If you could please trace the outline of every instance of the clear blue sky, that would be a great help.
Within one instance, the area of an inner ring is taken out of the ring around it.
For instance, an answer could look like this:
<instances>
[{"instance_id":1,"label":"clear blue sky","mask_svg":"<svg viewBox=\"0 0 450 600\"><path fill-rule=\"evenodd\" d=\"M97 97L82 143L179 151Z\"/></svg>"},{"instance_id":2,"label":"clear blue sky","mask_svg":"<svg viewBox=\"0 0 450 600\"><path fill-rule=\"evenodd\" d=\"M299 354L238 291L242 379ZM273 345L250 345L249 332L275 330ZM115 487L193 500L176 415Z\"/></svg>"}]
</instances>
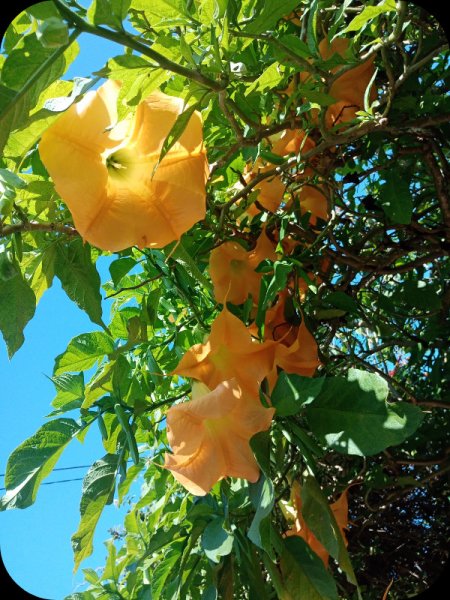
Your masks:
<instances>
[{"instance_id":1,"label":"clear blue sky","mask_svg":"<svg viewBox=\"0 0 450 600\"><path fill-rule=\"evenodd\" d=\"M77 529L79 521L79 504L82 481L41 486L36 503L28 509L0 512L0 545L4 562L11 576L23 589L36 596L50 600L60 600L70 593L84 589L82 568L97 568L104 565L106 554L103 542L110 537L107 529L122 524L126 509L108 505L99 522L94 540L94 554L82 564L77 574L73 575L73 556L70 541L71 536ZM4 474L8 456L20 443L30 436L46 421L45 417L52 409L50 404L55 394L54 386L45 375L51 376L55 357L65 350L70 339L76 335L98 329L78 307L68 299L55 278L52 288L45 293L39 304L34 318L25 328L25 344L9 362L3 340L0 335L0 374L1 388L0 411L0 473ZM81 53L64 78L69 79L75 76L88 76L103 66L108 58L122 53L122 46L83 34L78 38ZM91 464L105 454L97 427L93 427L82 444L74 439L61 457L56 467L68 467ZM54 472L46 481L82 478L88 469L80 469ZM107 258L101 259L99 269L102 282L109 278ZM109 309L105 305L104 320L109 322ZM0 488L5 484L0 476Z\"/></svg>"}]
</instances>

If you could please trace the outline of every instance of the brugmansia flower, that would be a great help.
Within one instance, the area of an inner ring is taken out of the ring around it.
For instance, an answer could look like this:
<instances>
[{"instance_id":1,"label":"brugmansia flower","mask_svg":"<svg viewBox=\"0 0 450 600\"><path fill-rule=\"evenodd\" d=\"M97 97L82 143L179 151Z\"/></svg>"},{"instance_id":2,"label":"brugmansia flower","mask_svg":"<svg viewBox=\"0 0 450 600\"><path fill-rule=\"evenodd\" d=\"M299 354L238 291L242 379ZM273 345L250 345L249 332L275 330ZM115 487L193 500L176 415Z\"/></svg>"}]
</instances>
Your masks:
<instances>
[{"instance_id":1,"label":"brugmansia flower","mask_svg":"<svg viewBox=\"0 0 450 600\"><path fill-rule=\"evenodd\" d=\"M320 363L316 341L305 325L303 320L297 331L297 335L295 341L288 346L282 343L277 345L275 357L275 364L288 373L301 375L309 377L313 375Z\"/></svg>"},{"instance_id":2,"label":"brugmansia flower","mask_svg":"<svg viewBox=\"0 0 450 600\"><path fill-rule=\"evenodd\" d=\"M167 435L173 454L165 454L165 466L188 491L196 495L206 495L217 481L225 477L240 477L255 483L259 476L259 468L249 444L250 438L258 432L267 430L270 426L275 409L263 407L257 395L253 396L244 391L235 378L221 383L211 392L203 385L203 394L196 395L194 385L193 400L172 406L167 413Z\"/></svg>"},{"instance_id":3,"label":"brugmansia flower","mask_svg":"<svg viewBox=\"0 0 450 600\"><path fill-rule=\"evenodd\" d=\"M223 310L212 324L210 335L204 344L196 344L187 351L172 373L193 378L202 382L212 389L225 380L235 378L243 389L253 394L257 394L262 381L273 368L274 355L277 344L273 342L259 342L253 341L250 333L246 326L224 306Z\"/></svg>"},{"instance_id":4,"label":"brugmansia flower","mask_svg":"<svg viewBox=\"0 0 450 600\"><path fill-rule=\"evenodd\" d=\"M226 300L234 304L240 304L246 301L249 294L251 294L254 302L258 301L260 284L262 275L255 272L255 269L263 259L276 260L275 245L267 236L264 230L262 231L253 250L247 252L239 243L232 241L227 241L211 251L209 265L211 278L214 288L215 301L222 303Z\"/></svg>"},{"instance_id":5,"label":"brugmansia flower","mask_svg":"<svg viewBox=\"0 0 450 600\"><path fill-rule=\"evenodd\" d=\"M294 517L294 525L284 534L287 536L295 535L303 538L314 552L321 558L325 566L328 567L329 554L307 525L303 517L302 512L301 487L296 480L291 487L291 497L292 509L285 504L281 506L284 512L289 517ZM331 504L330 508L335 518L342 535L345 545L347 545L345 530L348 525L348 501L347 492L347 488L340 496L337 501Z\"/></svg>"},{"instance_id":6,"label":"brugmansia flower","mask_svg":"<svg viewBox=\"0 0 450 600\"><path fill-rule=\"evenodd\" d=\"M291 130L287 129L279 135L270 137L272 143L271 152L281 157L291 154L305 153L312 149L315 145L314 141L301 130ZM286 187L280 175L276 175L263 180L257 184L254 189L258 191L257 201L262 207L271 212L275 212L281 204ZM255 162L251 171L243 175L248 183L258 174L265 173L273 169L275 165L271 164L265 164L259 157ZM256 215L261 210L253 203L249 208L247 212L252 216ZM307 168L300 174L304 176L311 174L311 169ZM297 177L301 175L297 173Z\"/></svg>"},{"instance_id":7,"label":"brugmansia flower","mask_svg":"<svg viewBox=\"0 0 450 600\"><path fill-rule=\"evenodd\" d=\"M355 118L356 112L364 108L364 94L375 72L374 65L374 56L372 58L347 71L337 78L332 84L328 93L338 101L329 107L327 111L326 118L327 126L330 127L339 123L345 123L350 121ZM345 38L336 38L330 43L326 37L319 43L319 49L322 59L327 60L335 53L344 56L349 46L349 40ZM372 89L369 96L371 103L376 97L376 91ZM342 68L342 66L338 66L331 70L334 73Z\"/></svg>"},{"instance_id":8,"label":"brugmansia flower","mask_svg":"<svg viewBox=\"0 0 450 600\"><path fill-rule=\"evenodd\" d=\"M205 151L202 140L202 125L199 113L194 113L181 136L168 152L154 172L164 142L177 117L183 110L183 100L156 92L140 103L133 118L116 125L117 117L116 106L120 85L109 80L97 90L88 92L81 101L73 105L44 132L39 147L40 157L54 181L56 190L68 206L76 227L83 239L104 250L118 251L133 245L160 248L179 238L205 215L205 185L208 169Z\"/></svg>"}]
</instances>

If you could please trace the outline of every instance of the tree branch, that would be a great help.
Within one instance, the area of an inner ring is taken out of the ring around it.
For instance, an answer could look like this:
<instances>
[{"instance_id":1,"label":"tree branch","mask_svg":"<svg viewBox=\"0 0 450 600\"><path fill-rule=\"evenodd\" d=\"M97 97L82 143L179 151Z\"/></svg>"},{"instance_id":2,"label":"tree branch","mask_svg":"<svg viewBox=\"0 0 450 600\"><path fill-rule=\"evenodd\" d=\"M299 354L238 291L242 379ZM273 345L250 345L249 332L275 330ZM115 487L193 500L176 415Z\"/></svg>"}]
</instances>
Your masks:
<instances>
[{"instance_id":1,"label":"tree branch","mask_svg":"<svg viewBox=\"0 0 450 600\"><path fill-rule=\"evenodd\" d=\"M70 24L80 30L109 40L137 51L153 60L162 68L185 77L198 83L202 86L215 91L220 91L226 87L225 83L213 80L199 72L188 68L172 61L136 39L125 32L118 32L99 26L95 26L88 23L82 18L71 11L69 7L61 0L52 0L61 14Z\"/></svg>"}]
</instances>

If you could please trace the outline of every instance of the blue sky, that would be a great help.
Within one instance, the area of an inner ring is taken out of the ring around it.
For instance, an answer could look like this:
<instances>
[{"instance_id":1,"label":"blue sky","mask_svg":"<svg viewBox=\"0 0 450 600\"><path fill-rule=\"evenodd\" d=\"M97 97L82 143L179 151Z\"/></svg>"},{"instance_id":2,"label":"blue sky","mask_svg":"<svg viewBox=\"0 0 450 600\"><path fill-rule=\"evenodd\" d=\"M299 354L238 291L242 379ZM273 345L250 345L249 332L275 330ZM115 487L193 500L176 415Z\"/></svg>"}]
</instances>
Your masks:
<instances>
[{"instance_id":1,"label":"blue sky","mask_svg":"<svg viewBox=\"0 0 450 600\"><path fill-rule=\"evenodd\" d=\"M73 556L70 541L79 524L79 504L82 481L40 486L36 504L25 510L12 510L0 514L0 542L3 560L11 576L26 591L42 598L58 600L73 592L84 588L79 586L83 581L82 568L97 568L104 565L106 554L103 542L110 537L108 529L122 524L126 508L119 509L112 505L107 507L99 522L94 540L94 554L82 564L77 574L73 575ZM98 329L78 307L68 299L56 279L51 289L46 292L38 306L35 316L25 329L25 344L9 362L4 342L0 337L0 378L1 382L0 419L0 473L4 475L8 456L20 443L30 436L46 421L45 417L51 410L50 404L55 394L54 386L47 376L51 376L55 357L64 351L73 336ZM122 53L122 47L104 40L83 34L79 38L80 54L64 78L69 79L76 76L88 76L103 66L108 58ZM105 454L97 427L93 427L82 444L75 440L67 447L56 468L91 464ZM83 478L87 468L54 472L46 481ZM102 281L109 279L108 258L99 261L99 270ZM108 323L109 317L107 306L103 317ZM0 488L5 484L0 476Z\"/></svg>"}]
</instances>

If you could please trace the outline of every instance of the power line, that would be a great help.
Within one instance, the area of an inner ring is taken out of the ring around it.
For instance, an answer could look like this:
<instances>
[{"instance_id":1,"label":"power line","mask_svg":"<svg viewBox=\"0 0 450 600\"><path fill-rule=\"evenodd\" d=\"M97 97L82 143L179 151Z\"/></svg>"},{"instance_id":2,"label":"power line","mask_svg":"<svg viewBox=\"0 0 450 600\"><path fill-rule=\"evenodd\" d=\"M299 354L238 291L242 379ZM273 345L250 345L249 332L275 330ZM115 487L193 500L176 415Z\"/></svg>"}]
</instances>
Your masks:
<instances>
[{"instance_id":1,"label":"power line","mask_svg":"<svg viewBox=\"0 0 450 600\"><path fill-rule=\"evenodd\" d=\"M84 478L72 478L74 479L59 480L47 482L43 482L40 484L41 486L45 485L49 485L63 483L79 481L83 481ZM0 487L0 491L6 491L6 488L4 487Z\"/></svg>"},{"instance_id":2,"label":"power line","mask_svg":"<svg viewBox=\"0 0 450 600\"><path fill-rule=\"evenodd\" d=\"M93 465L78 465L80 466L61 467L53 469L52 472L56 471L73 470L73 469L88 468L92 466ZM4 477L6 473L2 473L1 472L0 477Z\"/></svg>"}]
</instances>

